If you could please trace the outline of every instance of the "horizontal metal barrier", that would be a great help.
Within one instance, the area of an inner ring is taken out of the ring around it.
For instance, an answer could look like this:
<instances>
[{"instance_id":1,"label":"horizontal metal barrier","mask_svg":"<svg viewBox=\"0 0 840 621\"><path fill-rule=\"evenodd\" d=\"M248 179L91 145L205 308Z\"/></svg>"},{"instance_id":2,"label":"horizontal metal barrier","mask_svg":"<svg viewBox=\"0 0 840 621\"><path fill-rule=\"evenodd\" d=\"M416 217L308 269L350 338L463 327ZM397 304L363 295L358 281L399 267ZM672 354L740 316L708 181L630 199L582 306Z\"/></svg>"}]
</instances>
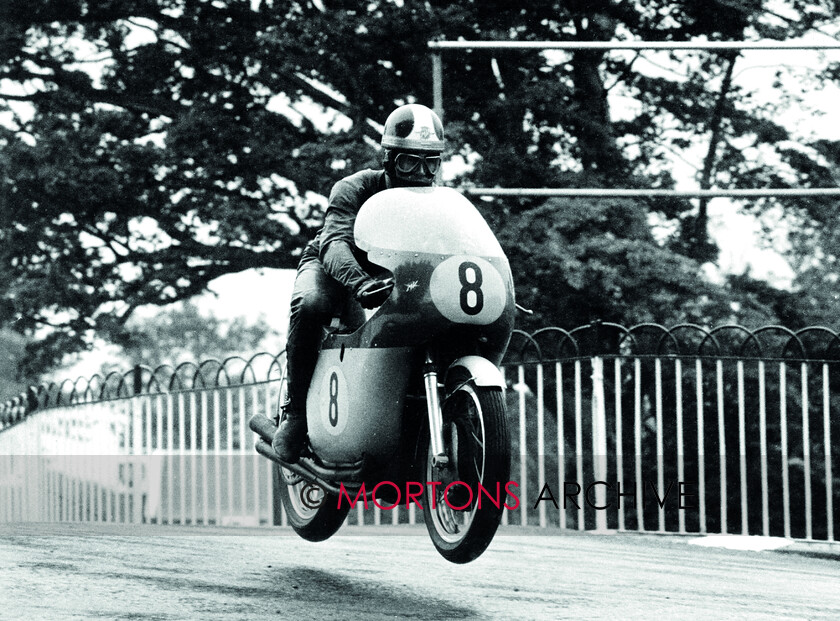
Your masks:
<instances>
[{"instance_id":1,"label":"horizontal metal barrier","mask_svg":"<svg viewBox=\"0 0 840 621\"><path fill-rule=\"evenodd\" d=\"M513 448L512 486L504 524L562 528L687 533L740 533L835 541L838 535L834 511L837 501L837 456L840 343L835 333L822 327L793 332L775 325L751 331L736 325L709 330L687 324L669 329L649 324L627 328L610 324L594 324L570 331L553 328L514 335L503 367ZM273 525L286 523L275 492L278 475L271 463L253 452L254 437L246 422L255 411L270 416L276 407L283 356L264 356L151 370L139 368L104 381L78 380L50 389L32 389L40 404L0 430L0 521L103 521L128 523ZM422 520L422 509L403 503L392 509L357 505L347 520L355 524L412 523Z\"/></svg>"}]
</instances>

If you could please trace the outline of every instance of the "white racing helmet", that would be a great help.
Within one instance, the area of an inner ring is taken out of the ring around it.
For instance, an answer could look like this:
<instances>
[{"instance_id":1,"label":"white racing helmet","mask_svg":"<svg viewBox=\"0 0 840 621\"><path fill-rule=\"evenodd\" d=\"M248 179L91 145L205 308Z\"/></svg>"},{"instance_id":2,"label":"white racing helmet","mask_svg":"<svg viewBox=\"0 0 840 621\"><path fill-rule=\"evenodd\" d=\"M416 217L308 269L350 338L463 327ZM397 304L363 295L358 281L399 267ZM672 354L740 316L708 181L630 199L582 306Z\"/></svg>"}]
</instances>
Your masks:
<instances>
[{"instance_id":1,"label":"white racing helmet","mask_svg":"<svg viewBox=\"0 0 840 621\"><path fill-rule=\"evenodd\" d=\"M385 123L381 144L384 149L392 150L420 151L442 153L444 146L444 135L442 122L436 113L424 105L418 104L409 104L398 107L390 114Z\"/></svg>"}]
</instances>

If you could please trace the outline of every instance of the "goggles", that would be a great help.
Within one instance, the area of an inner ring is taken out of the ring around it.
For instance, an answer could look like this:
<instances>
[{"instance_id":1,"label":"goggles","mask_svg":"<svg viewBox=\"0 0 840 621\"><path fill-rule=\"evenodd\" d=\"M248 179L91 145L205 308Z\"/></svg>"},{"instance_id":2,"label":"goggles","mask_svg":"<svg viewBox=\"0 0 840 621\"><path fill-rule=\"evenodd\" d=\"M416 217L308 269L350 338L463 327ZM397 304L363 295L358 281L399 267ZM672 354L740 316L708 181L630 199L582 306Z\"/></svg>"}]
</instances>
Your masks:
<instances>
[{"instance_id":1,"label":"goggles","mask_svg":"<svg viewBox=\"0 0 840 621\"><path fill-rule=\"evenodd\" d=\"M438 155L421 155L409 153L398 153L394 159L395 168L397 172L403 175L409 175L414 173L424 166L429 175L436 175L441 166L441 157Z\"/></svg>"}]
</instances>

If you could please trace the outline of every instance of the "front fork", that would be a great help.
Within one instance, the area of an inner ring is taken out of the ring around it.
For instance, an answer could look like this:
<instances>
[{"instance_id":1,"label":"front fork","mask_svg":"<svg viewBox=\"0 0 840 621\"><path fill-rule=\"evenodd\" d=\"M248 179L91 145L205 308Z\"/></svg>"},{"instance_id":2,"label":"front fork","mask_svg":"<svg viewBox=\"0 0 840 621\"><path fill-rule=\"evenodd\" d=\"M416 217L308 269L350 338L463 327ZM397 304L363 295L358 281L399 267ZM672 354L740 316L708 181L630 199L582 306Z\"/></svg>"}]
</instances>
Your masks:
<instances>
[{"instance_id":1,"label":"front fork","mask_svg":"<svg viewBox=\"0 0 840 621\"><path fill-rule=\"evenodd\" d=\"M430 444L432 455L432 462L434 467L439 468L446 467L449 463L449 459L445 452L442 427L443 429L442 413L440 407L436 368L431 353L427 351L423 370L427 409L429 422Z\"/></svg>"}]
</instances>

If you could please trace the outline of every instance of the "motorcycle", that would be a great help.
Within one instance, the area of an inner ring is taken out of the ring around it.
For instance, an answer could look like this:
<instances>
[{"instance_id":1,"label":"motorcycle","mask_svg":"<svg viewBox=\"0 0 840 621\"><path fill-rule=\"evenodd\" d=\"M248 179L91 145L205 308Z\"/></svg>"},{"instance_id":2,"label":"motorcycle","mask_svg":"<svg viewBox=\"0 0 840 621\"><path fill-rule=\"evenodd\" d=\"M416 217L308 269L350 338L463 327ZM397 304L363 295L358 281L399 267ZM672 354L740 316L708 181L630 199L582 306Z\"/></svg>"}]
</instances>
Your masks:
<instances>
[{"instance_id":1,"label":"motorcycle","mask_svg":"<svg viewBox=\"0 0 840 621\"><path fill-rule=\"evenodd\" d=\"M492 541L501 519L509 489L510 444L504 395L505 383L498 367L512 335L516 305L510 267L503 250L477 209L461 194L449 188L392 188L373 195L360 209L354 227L355 243L371 263L389 272L394 284L390 297L378 308L367 312L361 326L333 324L323 341L306 401L309 447L295 464L282 462L270 446L283 412L279 409L272 419L261 413L251 419L249 427L259 435L255 450L278 464L281 500L292 528L304 539L317 542L331 537L341 526L354 502L419 503L433 544L446 560L464 564L480 556ZM285 401L285 379L281 384L280 404Z\"/></svg>"}]
</instances>

